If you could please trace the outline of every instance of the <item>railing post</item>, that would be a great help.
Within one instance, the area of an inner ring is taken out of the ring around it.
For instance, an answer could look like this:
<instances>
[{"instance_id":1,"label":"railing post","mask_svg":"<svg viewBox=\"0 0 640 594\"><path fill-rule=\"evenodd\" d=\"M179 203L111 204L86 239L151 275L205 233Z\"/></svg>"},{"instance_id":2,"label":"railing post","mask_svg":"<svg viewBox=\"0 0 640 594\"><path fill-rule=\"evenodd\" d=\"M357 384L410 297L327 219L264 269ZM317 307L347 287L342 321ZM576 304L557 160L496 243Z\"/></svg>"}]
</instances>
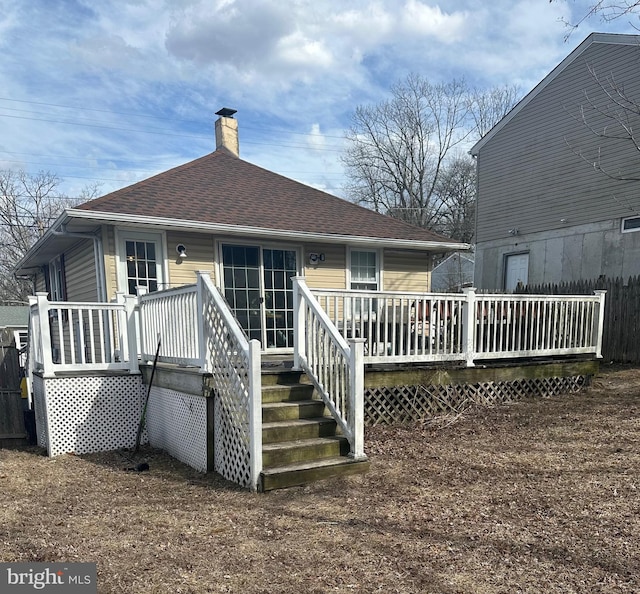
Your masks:
<instances>
[{"instance_id":1,"label":"railing post","mask_svg":"<svg viewBox=\"0 0 640 594\"><path fill-rule=\"evenodd\" d=\"M366 458L364 451L364 350L365 338L354 338L349 340L351 355L349 360L350 370L350 392L349 397L350 401L351 415L350 421L353 440L351 447L350 457L357 460Z\"/></svg>"},{"instance_id":2,"label":"railing post","mask_svg":"<svg viewBox=\"0 0 640 594\"><path fill-rule=\"evenodd\" d=\"M206 349L204 327L204 276L210 280L210 275L208 271L197 270L196 273L197 278L196 287L197 288L196 295L197 336L198 346L198 351L200 362L200 368L203 370L207 370L208 360Z\"/></svg>"},{"instance_id":3,"label":"railing post","mask_svg":"<svg viewBox=\"0 0 640 594\"><path fill-rule=\"evenodd\" d=\"M258 487L259 479L262 468L262 405L261 382L261 343L254 339L249 342L249 408L250 442L250 458L251 490L256 491Z\"/></svg>"},{"instance_id":4,"label":"railing post","mask_svg":"<svg viewBox=\"0 0 640 594\"><path fill-rule=\"evenodd\" d=\"M304 275L292 277L294 300L293 304L294 310L294 314L293 318L294 324L294 353L293 370L301 370L301 362L306 359L306 328L304 310L304 302L301 296L300 286L306 283Z\"/></svg>"},{"instance_id":5,"label":"railing post","mask_svg":"<svg viewBox=\"0 0 640 594\"><path fill-rule=\"evenodd\" d=\"M465 300L463 307L463 321L464 319L463 330L462 344L466 357L466 366L471 367L475 366L474 362L475 354L476 332L476 289L472 287L470 288L464 288Z\"/></svg>"},{"instance_id":6,"label":"railing post","mask_svg":"<svg viewBox=\"0 0 640 594\"><path fill-rule=\"evenodd\" d=\"M53 374L52 342L51 337L49 319L49 310L47 292L36 292L36 298L38 309L38 319L40 338L42 346L42 356L43 372L45 376Z\"/></svg>"},{"instance_id":7,"label":"railing post","mask_svg":"<svg viewBox=\"0 0 640 594\"><path fill-rule=\"evenodd\" d=\"M138 301L138 297L131 295L123 295L117 294L118 299L122 298L124 303L126 321L127 343L129 370L130 374L139 373L138 348L138 334L135 314Z\"/></svg>"},{"instance_id":8,"label":"railing post","mask_svg":"<svg viewBox=\"0 0 640 594\"><path fill-rule=\"evenodd\" d=\"M596 328L597 335L596 336L596 358L602 358L602 348L604 324L605 302L606 290L595 290L594 294L598 296L599 300L599 305Z\"/></svg>"},{"instance_id":9,"label":"railing post","mask_svg":"<svg viewBox=\"0 0 640 594\"><path fill-rule=\"evenodd\" d=\"M29 310L28 343L26 380L27 386L28 407L30 410L34 408L32 393L33 383L33 375L36 367L38 348L42 345L39 336L40 331L39 326L39 315L37 305L37 298L34 296L28 296Z\"/></svg>"}]
</instances>

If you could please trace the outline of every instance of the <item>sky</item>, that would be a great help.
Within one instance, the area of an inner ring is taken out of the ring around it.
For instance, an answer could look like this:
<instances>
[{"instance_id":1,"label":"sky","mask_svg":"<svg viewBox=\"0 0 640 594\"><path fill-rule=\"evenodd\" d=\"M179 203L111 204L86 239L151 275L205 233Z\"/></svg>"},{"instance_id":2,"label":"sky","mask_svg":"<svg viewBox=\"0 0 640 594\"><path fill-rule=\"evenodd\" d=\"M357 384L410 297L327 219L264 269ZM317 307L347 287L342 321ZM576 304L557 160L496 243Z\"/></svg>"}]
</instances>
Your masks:
<instances>
[{"instance_id":1,"label":"sky","mask_svg":"<svg viewBox=\"0 0 640 594\"><path fill-rule=\"evenodd\" d=\"M415 72L435 84L463 79L477 90L515 84L525 95L591 32L637 33L638 16L607 22L595 17L583 21L574 32L565 24L580 22L592 2L583 0L120 0L0 0L0 169L52 172L61 178L60 195L76 196L95 183L102 195L214 151L214 113L223 107L237 109L241 159L342 197L346 180L340 158L355 107L388 100L391 86Z\"/></svg>"}]
</instances>

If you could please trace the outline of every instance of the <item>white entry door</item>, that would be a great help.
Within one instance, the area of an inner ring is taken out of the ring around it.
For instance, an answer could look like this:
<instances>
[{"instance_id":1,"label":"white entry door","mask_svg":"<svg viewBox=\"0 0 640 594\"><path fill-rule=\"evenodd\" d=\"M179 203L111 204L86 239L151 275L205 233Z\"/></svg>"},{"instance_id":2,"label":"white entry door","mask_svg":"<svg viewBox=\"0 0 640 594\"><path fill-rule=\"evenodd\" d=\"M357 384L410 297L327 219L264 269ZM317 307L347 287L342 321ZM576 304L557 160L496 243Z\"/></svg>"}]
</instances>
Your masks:
<instances>
[{"instance_id":1,"label":"white entry door","mask_svg":"<svg viewBox=\"0 0 640 594\"><path fill-rule=\"evenodd\" d=\"M519 284L527 285L528 279L529 253L510 255L506 256L505 269L505 291L509 292L513 292Z\"/></svg>"}]
</instances>

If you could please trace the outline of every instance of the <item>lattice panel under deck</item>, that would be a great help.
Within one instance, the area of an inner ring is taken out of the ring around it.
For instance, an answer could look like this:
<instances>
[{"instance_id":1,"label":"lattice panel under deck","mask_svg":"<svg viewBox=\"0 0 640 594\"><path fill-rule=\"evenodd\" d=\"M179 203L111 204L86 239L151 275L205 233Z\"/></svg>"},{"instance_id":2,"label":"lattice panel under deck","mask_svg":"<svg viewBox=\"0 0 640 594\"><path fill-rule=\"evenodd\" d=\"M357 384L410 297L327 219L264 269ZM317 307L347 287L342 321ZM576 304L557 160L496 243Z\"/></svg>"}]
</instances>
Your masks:
<instances>
[{"instance_id":1,"label":"lattice panel under deck","mask_svg":"<svg viewBox=\"0 0 640 594\"><path fill-rule=\"evenodd\" d=\"M205 294L205 329L207 345L208 360L211 370L215 396L214 411L214 469L223 477L244 487L250 486L251 480L248 361L241 347L235 340L211 298Z\"/></svg>"},{"instance_id":2,"label":"lattice panel under deck","mask_svg":"<svg viewBox=\"0 0 640 594\"><path fill-rule=\"evenodd\" d=\"M490 382L473 385L469 384L463 385L400 386L376 388L365 390L365 424L369 426L380 424L391 424L428 419L440 414L458 413L475 404L484 405L495 405L515 401L527 396L552 396L564 393L577 392L586 384L587 378L583 376L567 377L525 379L508 382Z\"/></svg>"},{"instance_id":3,"label":"lattice panel under deck","mask_svg":"<svg viewBox=\"0 0 640 594\"><path fill-rule=\"evenodd\" d=\"M143 403L143 390L141 376L123 375L117 376L77 377L45 379L45 414L49 421L49 431L47 447L50 456L71 452L78 454L111 450L134 446Z\"/></svg>"},{"instance_id":4,"label":"lattice panel under deck","mask_svg":"<svg viewBox=\"0 0 640 594\"><path fill-rule=\"evenodd\" d=\"M149 439L149 443L153 446L164 450L177 459L202 472L207 472L207 421L206 398L179 392L164 388L152 387L147 412L147 428Z\"/></svg>"}]
</instances>

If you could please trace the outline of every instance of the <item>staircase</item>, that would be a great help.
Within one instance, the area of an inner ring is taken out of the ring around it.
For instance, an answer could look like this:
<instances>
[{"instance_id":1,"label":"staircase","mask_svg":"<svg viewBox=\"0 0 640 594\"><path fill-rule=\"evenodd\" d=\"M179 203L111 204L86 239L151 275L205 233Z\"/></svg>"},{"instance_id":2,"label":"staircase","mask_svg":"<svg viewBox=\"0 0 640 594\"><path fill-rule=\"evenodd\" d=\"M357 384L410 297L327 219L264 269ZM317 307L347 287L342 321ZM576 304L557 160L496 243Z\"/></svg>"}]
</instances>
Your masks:
<instances>
[{"instance_id":1,"label":"staircase","mask_svg":"<svg viewBox=\"0 0 640 594\"><path fill-rule=\"evenodd\" d=\"M304 373L281 369L273 370L262 371L263 469L260 479L259 491L266 491L300 485L327 478L367 472L369 465L368 459L356 461L348 457L349 445L347 438L340 435L336 421L326 412L324 404L314 393L314 387Z\"/></svg>"}]
</instances>

